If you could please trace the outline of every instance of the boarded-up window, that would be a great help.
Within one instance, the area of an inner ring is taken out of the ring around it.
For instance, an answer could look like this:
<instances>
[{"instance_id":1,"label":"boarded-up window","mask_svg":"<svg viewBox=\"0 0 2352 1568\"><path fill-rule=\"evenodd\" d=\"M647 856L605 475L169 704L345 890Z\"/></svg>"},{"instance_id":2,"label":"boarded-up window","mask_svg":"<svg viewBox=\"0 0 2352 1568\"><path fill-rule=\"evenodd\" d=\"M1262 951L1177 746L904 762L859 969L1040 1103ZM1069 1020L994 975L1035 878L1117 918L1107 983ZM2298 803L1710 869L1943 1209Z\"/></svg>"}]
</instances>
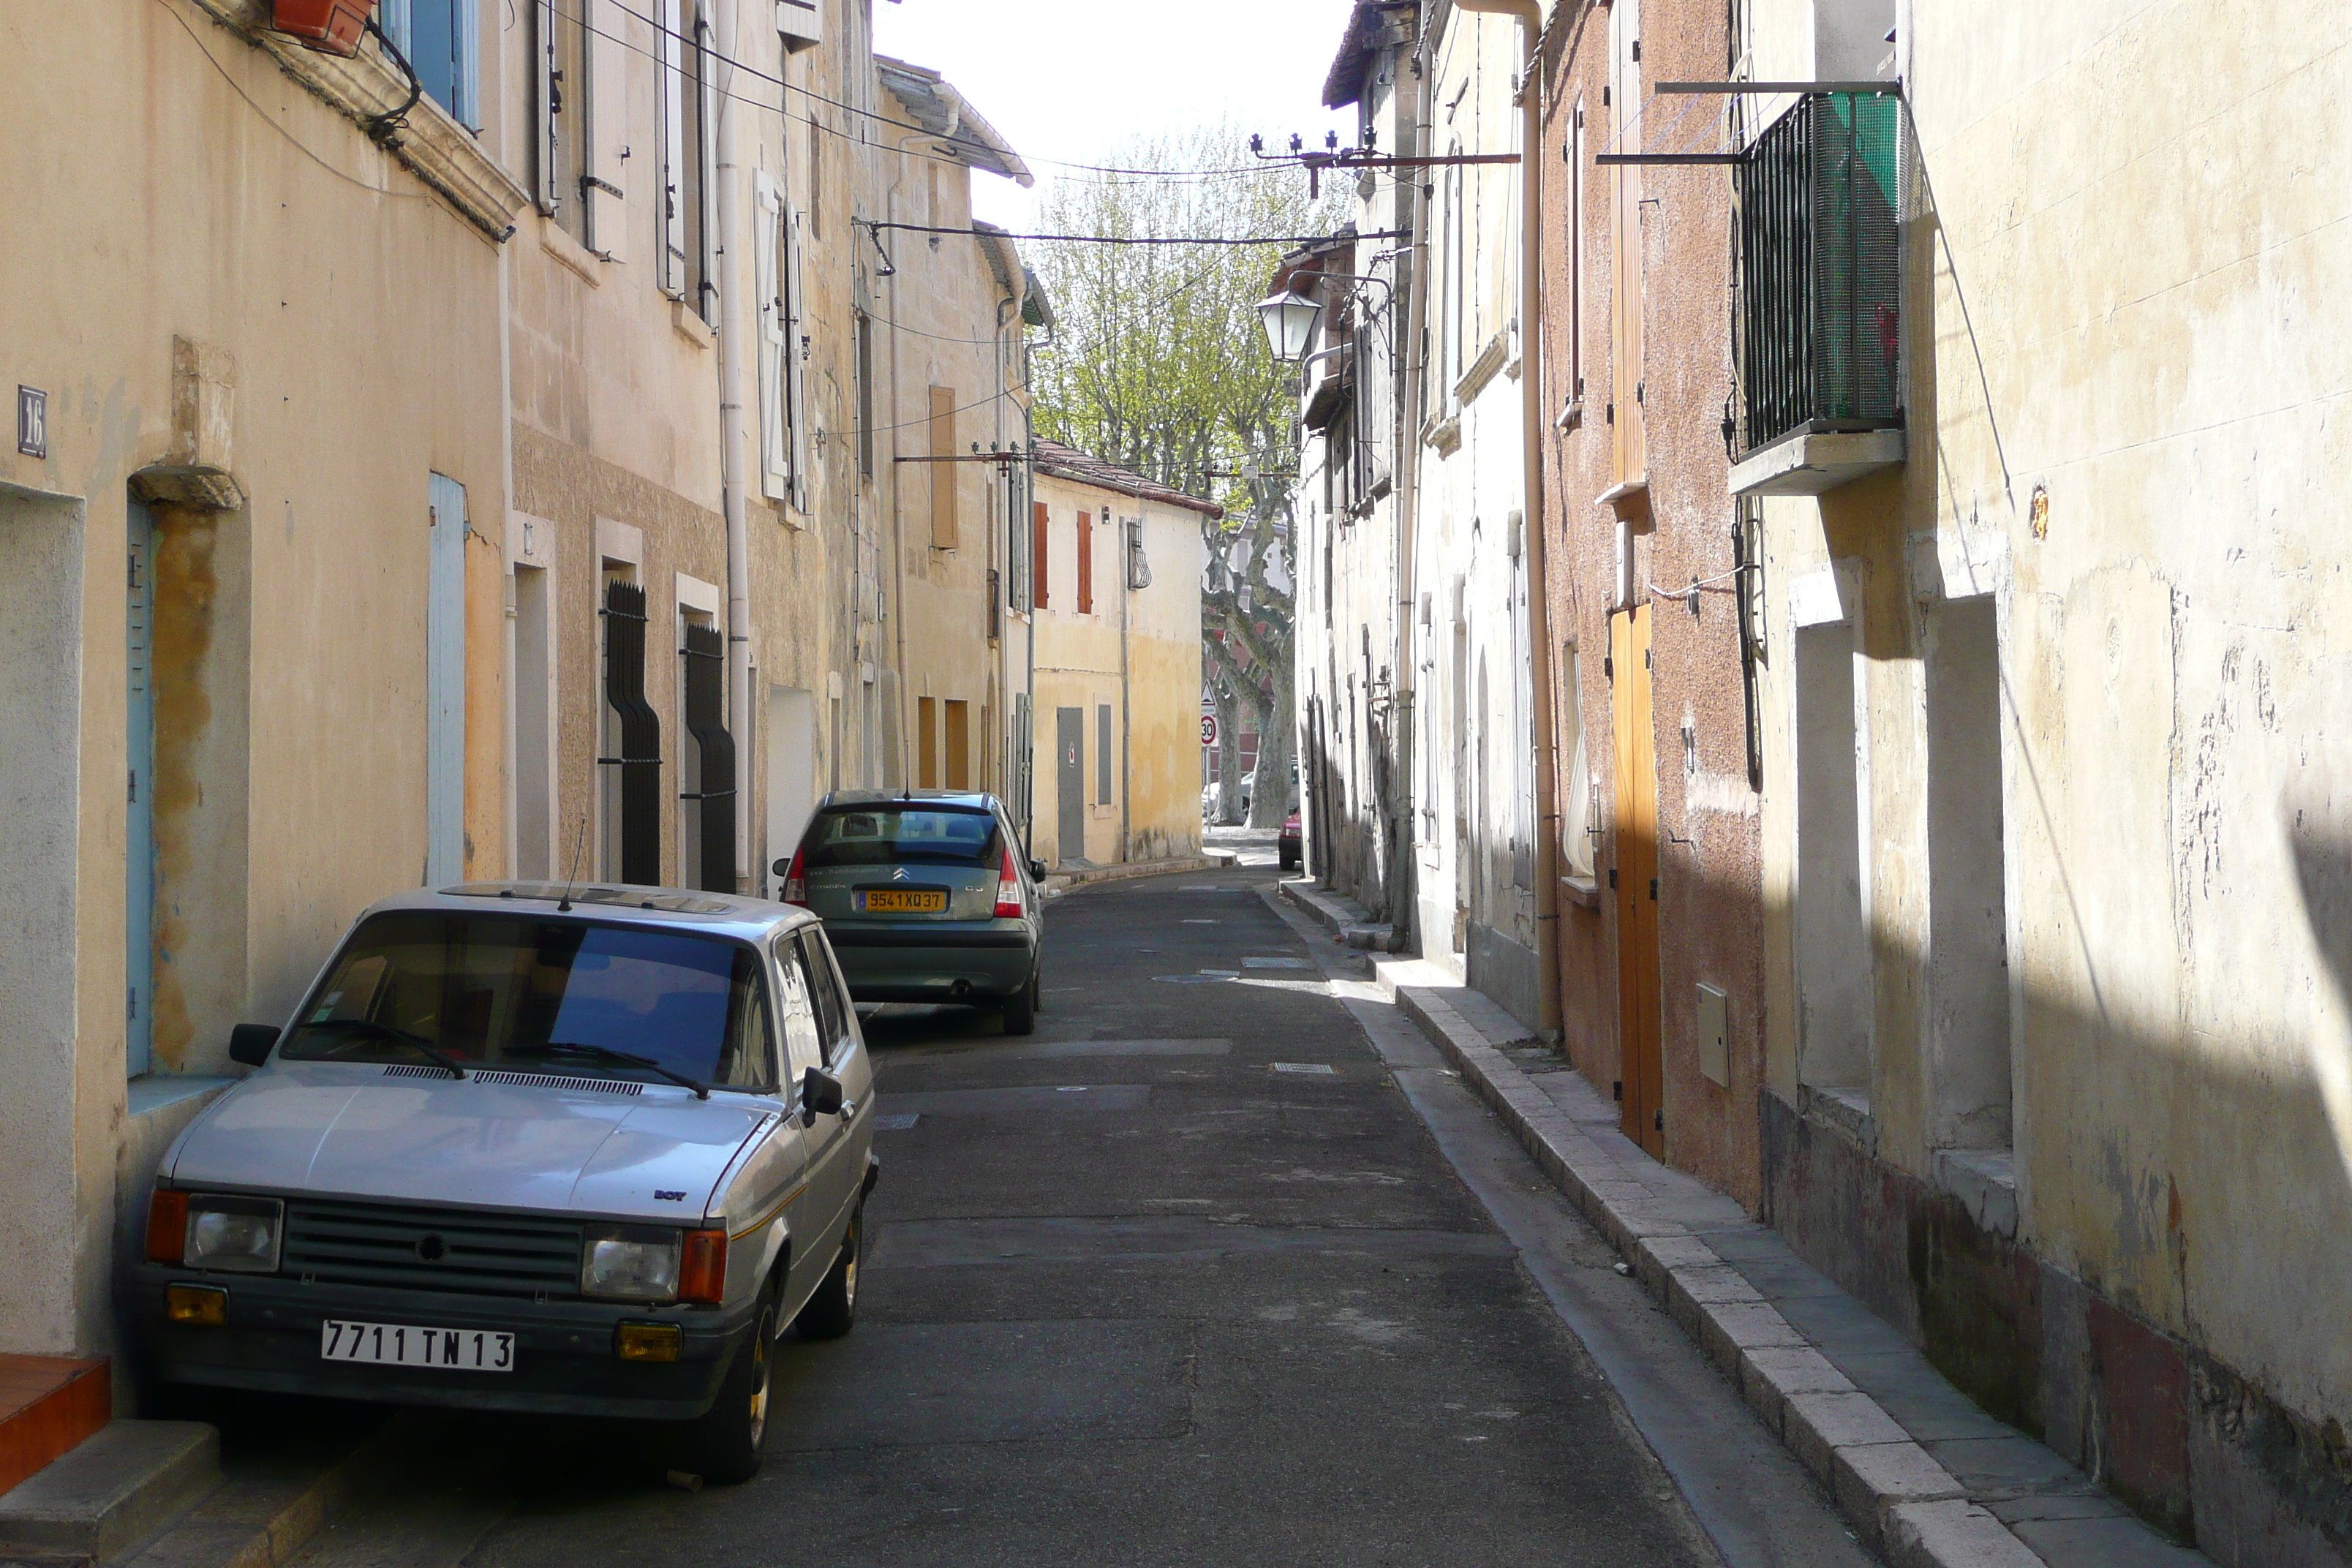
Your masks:
<instances>
[{"instance_id":1,"label":"boarded-up window","mask_svg":"<svg viewBox=\"0 0 2352 1568\"><path fill-rule=\"evenodd\" d=\"M970 765L969 702L964 700L950 700L944 703L944 785L951 791L971 788Z\"/></svg>"},{"instance_id":2,"label":"boarded-up window","mask_svg":"<svg viewBox=\"0 0 2352 1568\"><path fill-rule=\"evenodd\" d=\"M955 549L959 543L956 508L958 466L953 461L955 394L951 388L929 387L929 447L930 482L931 546L938 549Z\"/></svg>"},{"instance_id":3,"label":"boarded-up window","mask_svg":"<svg viewBox=\"0 0 2352 1568\"><path fill-rule=\"evenodd\" d=\"M1048 605L1049 513L1048 503L1038 501L1033 505L1033 605L1042 609Z\"/></svg>"},{"instance_id":4,"label":"boarded-up window","mask_svg":"<svg viewBox=\"0 0 2352 1568\"><path fill-rule=\"evenodd\" d=\"M1097 804L1108 805L1113 803L1112 783L1114 767L1115 717L1113 708L1107 703L1097 707Z\"/></svg>"},{"instance_id":5,"label":"boarded-up window","mask_svg":"<svg viewBox=\"0 0 2352 1568\"><path fill-rule=\"evenodd\" d=\"M1094 609L1094 593L1091 532L1093 524L1092 515L1085 511L1076 513L1076 577L1077 612L1089 615Z\"/></svg>"}]
</instances>

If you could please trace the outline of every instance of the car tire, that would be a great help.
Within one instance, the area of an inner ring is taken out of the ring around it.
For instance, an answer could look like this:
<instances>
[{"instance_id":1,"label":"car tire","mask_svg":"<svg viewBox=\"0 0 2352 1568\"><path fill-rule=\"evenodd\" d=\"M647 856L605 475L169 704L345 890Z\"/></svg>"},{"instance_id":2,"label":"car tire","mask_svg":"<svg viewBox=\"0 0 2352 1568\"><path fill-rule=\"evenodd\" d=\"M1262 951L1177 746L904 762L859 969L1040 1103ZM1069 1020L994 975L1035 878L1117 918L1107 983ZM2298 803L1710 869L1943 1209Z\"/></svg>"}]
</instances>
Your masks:
<instances>
[{"instance_id":1,"label":"car tire","mask_svg":"<svg viewBox=\"0 0 2352 1568\"><path fill-rule=\"evenodd\" d=\"M1003 1032L1009 1036L1025 1036L1034 1032L1041 986L1038 973L1034 969L1023 989L1005 1000L1002 1009Z\"/></svg>"},{"instance_id":2,"label":"car tire","mask_svg":"<svg viewBox=\"0 0 2352 1568\"><path fill-rule=\"evenodd\" d=\"M751 1333L736 1352L710 1409L687 1426L684 1467L713 1485L734 1485L751 1479L760 1470L769 1423L772 1376L772 1343L776 1337L776 1303L772 1289L762 1294Z\"/></svg>"},{"instance_id":3,"label":"car tire","mask_svg":"<svg viewBox=\"0 0 2352 1568\"><path fill-rule=\"evenodd\" d=\"M862 1251L864 1227L862 1201L853 1212L837 1257L822 1282L797 1316L794 1323L804 1339L829 1340L846 1336L855 1326L860 1258Z\"/></svg>"}]
</instances>

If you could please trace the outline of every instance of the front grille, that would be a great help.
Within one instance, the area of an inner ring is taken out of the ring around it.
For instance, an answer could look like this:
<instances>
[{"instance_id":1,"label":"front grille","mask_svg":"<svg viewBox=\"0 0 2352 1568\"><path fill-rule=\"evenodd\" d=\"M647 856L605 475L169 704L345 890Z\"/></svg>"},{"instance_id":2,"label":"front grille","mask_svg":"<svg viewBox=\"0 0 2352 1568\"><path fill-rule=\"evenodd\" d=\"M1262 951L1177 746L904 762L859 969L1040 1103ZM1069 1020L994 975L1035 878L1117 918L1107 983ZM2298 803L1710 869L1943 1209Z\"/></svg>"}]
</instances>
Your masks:
<instances>
[{"instance_id":1,"label":"front grille","mask_svg":"<svg viewBox=\"0 0 2352 1568\"><path fill-rule=\"evenodd\" d=\"M478 1214L428 1206L295 1198L288 1201L281 1267L287 1275L327 1282L502 1296L577 1297L583 1226L575 1221Z\"/></svg>"}]
</instances>

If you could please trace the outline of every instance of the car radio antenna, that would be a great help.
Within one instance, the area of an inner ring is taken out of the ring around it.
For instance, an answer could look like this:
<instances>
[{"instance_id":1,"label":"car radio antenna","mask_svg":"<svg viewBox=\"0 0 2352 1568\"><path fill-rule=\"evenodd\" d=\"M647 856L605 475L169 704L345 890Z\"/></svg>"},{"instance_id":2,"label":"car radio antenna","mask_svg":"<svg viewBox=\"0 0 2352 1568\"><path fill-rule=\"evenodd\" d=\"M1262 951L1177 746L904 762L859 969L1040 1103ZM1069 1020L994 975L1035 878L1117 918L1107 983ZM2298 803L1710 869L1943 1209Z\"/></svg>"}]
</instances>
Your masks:
<instances>
[{"instance_id":1,"label":"car radio antenna","mask_svg":"<svg viewBox=\"0 0 2352 1568\"><path fill-rule=\"evenodd\" d=\"M586 822L583 816L575 842L575 849L563 894L559 902L557 912L569 912L572 908L571 898L572 889L576 880L579 858L584 847L584 833Z\"/></svg>"}]
</instances>

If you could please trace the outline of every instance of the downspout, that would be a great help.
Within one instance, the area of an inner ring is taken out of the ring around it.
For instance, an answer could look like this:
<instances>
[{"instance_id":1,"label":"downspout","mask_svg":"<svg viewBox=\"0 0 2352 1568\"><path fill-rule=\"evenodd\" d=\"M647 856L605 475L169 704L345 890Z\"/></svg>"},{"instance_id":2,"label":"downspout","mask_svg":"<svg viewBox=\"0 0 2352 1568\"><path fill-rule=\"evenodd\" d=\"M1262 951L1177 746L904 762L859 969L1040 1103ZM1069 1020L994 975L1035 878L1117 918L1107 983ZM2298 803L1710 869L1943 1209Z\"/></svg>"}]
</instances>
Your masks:
<instances>
[{"instance_id":1,"label":"downspout","mask_svg":"<svg viewBox=\"0 0 2352 1568\"><path fill-rule=\"evenodd\" d=\"M1393 848L1399 861L1394 879L1396 911L1417 939L1419 932L1418 879L1420 816L1419 775L1427 717L1419 710L1417 685L1417 517L1423 376L1423 348L1427 312L1429 265L1427 229L1428 199L1417 180L1403 184L1398 224L1410 237L1402 247L1412 267L1402 325L1408 363L1397 404L1399 427L1395 531L1398 569L1397 679L1403 817ZM1404 153L1418 157L1433 142L1428 67L1414 74L1413 142Z\"/></svg>"},{"instance_id":2,"label":"downspout","mask_svg":"<svg viewBox=\"0 0 2352 1568\"><path fill-rule=\"evenodd\" d=\"M1560 1025L1559 942L1557 812L1545 533L1541 514L1543 422L1541 381L1543 326L1540 273L1540 187L1536 157L1542 130L1537 54L1543 22L1538 0L1452 0L1455 9L1473 14L1509 15L1518 20L1524 62L1518 92L1521 123L1520 311L1524 489L1521 535L1528 563L1533 735L1522 739L1534 746L1537 836L1535 914L1538 969L1538 1028L1556 1039Z\"/></svg>"},{"instance_id":3,"label":"downspout","mask_svg":"<svg viewBox=\"0 0 2352 1568\"><path fill-rule=\"evenodd\" d=\"M718 93L716 212L719 271L718 353L720 399L722 509L725 527L728 613L726 663L730 734L739 738L748 734L751 712L748 539L742 478L750 469L740 381L747 326L736 247L739 169L735 159L736 102L731 85L738 38L736 0L716 0L717 36L725 40ZM736 760L733 812L737 890L742 890L750 843L750 791L742 786L750 757L740 752Z\"/></svg>"}]
</instances>

